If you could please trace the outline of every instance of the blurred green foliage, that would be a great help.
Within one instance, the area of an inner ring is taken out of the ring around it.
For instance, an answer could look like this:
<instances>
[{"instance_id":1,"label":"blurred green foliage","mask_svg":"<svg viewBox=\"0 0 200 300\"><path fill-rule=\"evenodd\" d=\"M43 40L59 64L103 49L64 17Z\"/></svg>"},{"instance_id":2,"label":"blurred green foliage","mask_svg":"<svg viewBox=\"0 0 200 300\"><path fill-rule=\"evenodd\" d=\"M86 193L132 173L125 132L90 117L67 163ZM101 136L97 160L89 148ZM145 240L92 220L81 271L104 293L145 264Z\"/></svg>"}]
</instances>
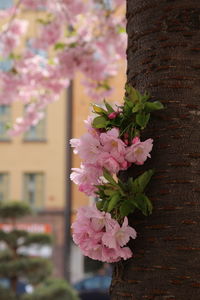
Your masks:
<instances>
[{"instance_id":1,"label":"blurred green foliage","mask_svg":"<svg viewBox=\"0 0 200 300\"><path fill-rule=\"evenodd\" d=\"M49 279L52 272L52 264L49 259L38 257L31 257L28 255L22 254L19 250L21 247L35 245L41 246L42 245L52 245L52 238L50 235L41 233L32 233L22 230L18 230L16 226L17 220L30 214L31 214L31 210L28 205L21 201L11 201L7 203L0 203L0 220L12 225L12 230L8 232L0 230L0 241L5 245L5 249L0 250L0 278L8 279L10 283L10 288L5 288L0 285L0 299L3 300L68 300L77 300L79 299L72 287L65 281L60 279ZM27 284L32 284L34 290L32 294L17 295L17 282L21 279L26 280Z\"/></svg>"}]
</instances>

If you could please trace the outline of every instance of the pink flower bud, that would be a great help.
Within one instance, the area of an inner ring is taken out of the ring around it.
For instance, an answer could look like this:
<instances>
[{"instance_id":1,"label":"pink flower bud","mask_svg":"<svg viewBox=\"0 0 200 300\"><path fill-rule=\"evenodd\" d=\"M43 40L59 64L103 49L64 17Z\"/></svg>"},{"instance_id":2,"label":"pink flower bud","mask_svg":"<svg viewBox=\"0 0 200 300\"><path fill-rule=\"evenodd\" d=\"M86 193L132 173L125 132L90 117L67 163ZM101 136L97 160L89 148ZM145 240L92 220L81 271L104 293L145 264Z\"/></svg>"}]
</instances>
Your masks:
<instances>
[{"instance_id":1,"label":"pink flower bud","mask_svg":"<svg viewBox=\"0 0 200 300\"><path fill-rule=\"evenodd\" d=\"M128 139L125 139L124 142L127 146L129 143Z\"/></svg>"},{"instance_id":2,"label":"pink flower bud","mask_svg":"<svg viewBox=\"0 0 200 300\"><path fill-rule=\"evenodd\" d=\"M125 133L124 134L124 138L127 139L128 139L129 136L127 132Z\"/></svg>"},{"instance_id":3,"label":"pink flower bud","mask_svg":"<svg viewBox=\"0 0 200 300\"><path fill-rule=\"evenodd\" d=\"M121 164L121 168L125 170L128 168L128 162L127 161L123 161Z\"/></svg>"},{"instance_id":4,"label":"pink flower bud","mask_svg":"<svg viewBox=\"0 0 200 300\"><path fill-rule=\"evenodd\" d=\"M132 140L132 144L136 144L136 143L140 142L139 136L138 138L137 136Z\"/></svg>"},{"instance_id":5,"label":"pink flower bud","mask_svg":"<svg viewBox=\"0 0 200 300\"><path fill-rule=\"evenodd\" d=\"M113 112L109 114L108 117L110 119L115 119L117 117L118 113L117 112Z\"/></svg>"}]
</instances>

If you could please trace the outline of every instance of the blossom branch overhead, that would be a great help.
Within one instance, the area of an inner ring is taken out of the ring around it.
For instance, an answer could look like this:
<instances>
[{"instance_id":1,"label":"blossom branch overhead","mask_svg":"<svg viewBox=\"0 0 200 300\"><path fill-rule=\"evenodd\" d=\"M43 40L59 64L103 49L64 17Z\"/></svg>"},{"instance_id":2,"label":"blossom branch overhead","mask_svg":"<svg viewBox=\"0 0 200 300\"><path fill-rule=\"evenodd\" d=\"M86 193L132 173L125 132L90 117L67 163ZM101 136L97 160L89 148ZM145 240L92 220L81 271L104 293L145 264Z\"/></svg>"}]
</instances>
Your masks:
<instances>
[{"instance_id":1,"label":"blossom branch overhead","mask_svg":"<svg viewBox=\"0 0 200 300\"><path fill-rule=\"evenodd\" d=\"M76 0L72 1L66 0L51 1L49 0L22 0L17 4L17 8L13 7L7 10L7 15L12 20L3 26L0 36L0 44L1 60L10 61L11 66L9 70L5 71L0 71L0 104L9 105L16 101L20 101L26 105L26 112L24 118L18 118L10 133L14 135L18 134L26 130L31 126L36 124L41 119L43 111L48 104L57 100L62 90L68 87L70 82L74 77L77 71L81 71L84 76L83 84L87 93L93 100L98 101L109 95L112 90L109 84L109 79L116 75L120 61L125 55L127 40L125 29L125 22L124 17L119 17L115 12L124 4L125 0L114 0L110 1L102 0L88 0L84 1ZM36 14L36 28L37 34L34 36L29 36L28 27L29 24L26 18L22 19L27 10L44 10L40 17ZM23 44L24 38L26 41L24 48L18 46Z\"/></svg>"}]
</instances>

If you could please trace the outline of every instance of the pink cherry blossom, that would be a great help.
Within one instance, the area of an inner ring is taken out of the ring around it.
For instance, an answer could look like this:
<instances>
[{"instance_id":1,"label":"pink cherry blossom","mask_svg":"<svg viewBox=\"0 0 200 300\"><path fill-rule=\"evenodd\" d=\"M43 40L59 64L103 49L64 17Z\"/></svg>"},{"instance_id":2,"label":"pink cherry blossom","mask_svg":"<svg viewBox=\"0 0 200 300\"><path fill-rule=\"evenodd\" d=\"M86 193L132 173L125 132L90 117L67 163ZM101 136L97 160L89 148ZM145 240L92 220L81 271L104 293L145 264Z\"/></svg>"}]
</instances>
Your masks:
<instances>
[{"instance_id":1,"label":"pink cherry blossom","mask_svg":"<svg viewBox=\"0 0 200 300\"><path fill-rule=\"evenodd\" d=\"M129 166L129 163L125 160L121 162L120 165L120 170L127 170Z\"/></svg>"},{"instance_id":2,"label":"pink cherry blossom","mask_svg":"<svg viewBox=\"0 0 200 300\"><path fill-rule=\"evenodd\" d=\"M86 206L79 208L77 213L77 217L84 217L90 219L94 217L97 218L104 218L105 214L105 213L100 212L96 207L95 205L91 206Z\"/></svg>"},{"instance_id":3,"label":"pink cherry blossom","mask_svg":"<svg viewBox=\"0 0 200 300\"><path fill-rule=\"evenodd\" d=\"M124 259L125 260L126 260L132 257L133 254L132 253L131 249L128 247L123 247L122 249L121 247L120 257Z\"/></svg>"},{"instance_id":4,"label":"pink cherry blossom","mask_svg":"<svg viewBox=\"0 0 200 300\"><path fill-rule=\"evenodd\" d=\"M1 43L2 50L1 50L4 56L8 56L20 43L22 35L24 35L26 32L28 27L28 23L26 20L14 19L12 23L11 23L9 27L8 24L5 24L2 28L2 32L0 40L0 45Z\"/></svg>"},{"instance_id":5,"label":"pink cherry blossom","mask_svg":"<svg viewBox=\"0 0 200 300\"><path fill-rule=\"evenodd\" d=\"M102 168L106 168L109 172L114 173L118 173L120 169L120 165L118 161L111 155L107 152L103 152L99 155L98 160L98 166L99 164Z\"/></svg>"},{"instance_id":6,"label":"pink cherry blossom","mask_svg":"<svg viewBox=\"0 0 200 300\"><path fill-rule=\"evenodd\" d=\"M119 138L119 130L118 128L114 128L104 133L103 132L100 136L100 141L103 146L104 151L108 152L114 157L119 158L119 157L124 155L126 150L126 146L124 142Z\"/></svg>"},{"instance_id":7,"label":"pink cherry blossom","mask_svg":"<svg viewBox=\"0 0 200 300\"><path fill-rule=\"evenodd\" d=\"M50 46L55 44L59 39L61 35L61 24L56 20L43 27L42 26L42 31L34 46L40 49L46 49Z\"/></svg>"},{"instance_id":8,"label":"pink cherry blossom","mask_svg":"<svg viewBox=\"0 0 200 300\"><path fill-rule=\"evenodd\" d=\"M133 141L133 144L129 147L127 148L125 157L128 162L134 163L138 165L140 165L144 164L144 163L149 156L150 159L150 153L152 149L153 145L153 140L151 139L147 139L146 141L142 142L140 140L137 136Z\"/></svg>"},{"instance_id":9,"label":"pink cherry blossom","mask_svg":"<svg viewBox=\"0 0 200 300\"><path fill-rule=\"evenodd\" d=\"M79 150L78 150L80 147L80 139L74 138L73 137L70 141L71 147L72 147L75 149L73 150L74 154L78 154L79 152Z\"/></svg>"},{"instance_id":10,"label":"pink cherry blossom","mask_svg":"<svg viewBox=\"0 0 200 300\"><path fill-rule=\"evenodd\" d=\"M47 6L48 0L23 0L23 4L26 8L33 9L39 9L39 8Z\"/></svg>"},{"instance_id":11,"label":"pink cherry blossom","mask_svg":"<svg viewBox=\"0 0 200 300\"><path fill-rule=\"evenodd\" d=\"M75 243L79 246L84 255L88 256L93 259L99 260L105 262L118 262L121 258L126 259L132 257L132 253L129 247L124 247L131 238L136 238L136 234L135 230L128 225L128 220L129 219L125 218L122 226L114 219L113 220L109 213L98 211L96 206L86 207L79 208L76 221L72 224L73 232L73 239Z\"/></svg>"},{"instance_id":12,"label":"pink cherry blossom","mask_svg":"<svg viewBox=\"0 0 200 300\"><path fill-rule=\"evenodd\" d=\"M79 190L85 193L89 196L95 195L96 188L95 185L97 185L101 182L100 180L100 176L103 174L102 169L97 166L93 165L81 165L81 168L72 168L72 172L73 171L70 176L71 179L74 183L79 185Z\"/></svg>"},{"instance_id":13,"label":"pink cherry blossom","mask_svg":"<svg viewBox=\"0 0 200 300\"><path fill-rule=\"evenodd\" d=\"M85 125L85 126L87 129L88 133L95 137L95 138L99 139L100 132L98 132L100 131L92 127L92 123L94 118L95 117L89 116L87 120L84 121Z\"/></svg>"},{"instance_id":14,"label":"pink cherry blossom","mask_svg":"<svg viewBox=\"0 0 200 300\"><path fill-rule=\"evenodd\" d=\"M35 126L43 117L44 116L43 112L39 111L35 111L31 112L31 110L28 114L29 116L27 119L19 118L16 119L16 122L13 128L8 131L8 134L10 134L10 136L15 136L20 134L28 130L31 126Z\"/></svg>"},{"instance_id":15,"label":"pink cherry blossom","mask_svg":"<svg viewBox=\"0 0 200 300\"><path fill-rule=\"evenodd\" d=\"M10 7L5 10L0 9L0 17L2 21L4 18L8 18L8 17L12 18L16 13L16 8L17 7L14 6Z\"/></svg>"},{"instance_id":16,"label":"pink cherry blossom","mask_svg":"<svg viewBox=\"0 0 200 300\"><path fill-rule=\"evenodd\" d=\"M104 235L102 239L104 244L109 247L111 248L115 248L118 246L122 247L127 244L130 239L130 237L134 239L136 238L136 232L132 227L128 226L128 220L126 216L125 218L121 228L117 221L115 225L112 229L112 227L108 225L108 230Z\"/></svg>"},{"instance_id":17,"label":"pink cherry blossom","mask_svg":"<svg viewBox=\"0 0 200 300\"><path fill-rule=\"evenodd\" d=\"M85 162L90 163L96 163L102 150L102 147L100 143L99 139L88 133L85 133L79 140L79 141L72 139L71 141L71 145L74 146L75 146L75 153L78 153L79 155Z\"/></svg>"},{"instance_id":18,"label":"pink cherry blossom","mask_svg":"<svg viewBox=\"0 0 200 300\"><path fill-rule=\"evenodd\" d=\"M2 37L3 47L2 46L3 50L4 51L2 51L5 56L11 53L16 46L18 45L18 41L14 36L6 34Z\"/></svg>"},{"instance_id":19,"label":"pink cherry blossom","mask_svg":"<svg viewBox=\"0 0 200 300\"><path fill-rule=\"evenodd\" d=\"M28 25L29 25L27 20L18 19L14 19L9 28L9 32L14 35L19 36L26 33L27 29L28 29ZM5 29L4 27L3 30Z\"/></svg>"}]
</instances>

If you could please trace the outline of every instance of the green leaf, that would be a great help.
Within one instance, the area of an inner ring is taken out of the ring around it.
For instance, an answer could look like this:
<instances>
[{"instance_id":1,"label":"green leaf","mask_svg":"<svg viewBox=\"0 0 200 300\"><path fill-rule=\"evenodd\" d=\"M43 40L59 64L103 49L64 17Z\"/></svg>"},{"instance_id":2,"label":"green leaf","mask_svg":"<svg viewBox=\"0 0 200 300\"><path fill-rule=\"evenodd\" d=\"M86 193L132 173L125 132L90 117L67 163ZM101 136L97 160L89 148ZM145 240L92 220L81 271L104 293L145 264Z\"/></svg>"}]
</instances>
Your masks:
<instances>
[{"instance_id":1,"label":"green leaf","mask_svg":"<svg viewBox=\"0 0 200 300\"><path fill-rule=\"evenodd\" d=\"M159 110L164 109L164 107L162 103L158 101L154 101L156 102L146 102L145 105L145 111L149 113L150 112L154 111L155 110Z\"/></svg>"},{"instance_id":2,"label":"green leaf","mask_svg":"<svg viewBox=\"0 0 200 300\"><path fill-rule=\"evenodd\" d=\"M114 112L114 110L110 104L109 106L109 103L104 100L104 103L107 109L108 113L110 113Z\"/></svg>"},{"instance_id":3,"label":"green leaf","mask_svg":"<svg viewBox=\"0 0 200 300\"><path fill-rule=\"evenodd\" d=\"M92 105L94 112L98 114L102 114L107 113L104 109L97 105Z\"/></svg>"},{"instance_id":4,"label":"green leaf","mask_svg":"<svg viewBox=\"0 0 200 300\"><path fill-rule=\"evenodd\" d=\"M98 210L101 210L103 208L104 202L105 201L100 201L100 200L96 202L96 206Z\"/></svg>"},{"instance_id":5,"label":"green leaf","mask_svg":"<svg viewBox=\"0 0 200 300\"><path fill-rule=\"evenodd\" d=\"M117 204L120 200L121 198L120 194L117 193L112 196L110 201L109 202L108 206L107 211L110 212L115 208Z\"/></svg>"},{"instance_id":6,"label":"green leaf","mask_svg":"<svg viewBox=\"0 0 200 300\"><path fill-rule=\"evenodd\" d=\"M105 200L102 208L103 211L107 212L108 204L109 203L108 200Z\"/></svg>"},{"instance_id":7,"label":"green leaf","mask_svg":"<svg viewBox=\"0 0 200 300\"><path fill-rule=\"evenodd\" d=\"M143 96L142 94L142 101L143 103L147 101L150 97L150 96L146 91Z\"/></svg>"},{"instance_id":8,"label":"green leaf","mask_svg":"<svg viewBox=\"0 0 200 300\"><path fill-rule=\"evenodd\" d=\"M141 99L141 94L134 88L130 85L127 84L125 87L126 92L128 95L129 100L130 100L135 103L139 102Z\"/></svg>"},{"instance_id":9,"label":"green leaf","mask_svg":"<svg viewBox=\"0 0 200 300\"><path fill-rule=\"evenodd\" d=\"M65 49L66 45L65 43L59 42L55 44L54 49L57 50L61 50Z\"/></svg>"},{"instance_id":10,"label":"green leaf","mask_svg":"<svg viewBox=\"0 0 200 300\"><path fill-rule=\"evenodd\" d=\"M5 125L4 125L6 130L8 130L12 128L12 124L10 122L6 122Z\"/></svg>"},{"instance_id":11,"label":"green leaf","mask_svg":"<svg viewBox=\"0 0 200 300\"><path fill-rule=\"evenodd\" d=\"M148 197L144 194L140 194L136 195L136 196L134 200L134 205L146 216L152 213L152 205Z\"/></svg>"},{"instance_id":12,"label":"green leaf","mask_svg":"<svg viewBox=\"0 0 200 300\"><path fill-rule=\"evenodd\" d=\"M133 213L135 209L132 203L127 200L125 201L124 201L120 207L120 216L123 217L127 216L131 213Z\"/></svg>"},{"instance_id":13,"label":"green leaf","mask_svg":"<svg viewBox=\"0 0 200 300\"><path fill-rule=\"evenodd\" d=\"M142 113L138 113L136 116L136 123L143 129L145 128L150 118L150 114L148 113L149 114Z\"/></svg>"},{"instance_id":14,"label":"green leaf","mask_svg":"<svg viewBox=\"0 0 200 300\"><path fill-rule=\"evenodd\" d=\"M134 113L144 109L144 105L142 103L138 103L133 107L132 112Z\"/></svg>"},{"instance_id":15,"label":"green leaf","mask_svg":"<svg viewBox=\"0 0 200 300\"><path fill-rule=\"evenodd\" d=\"M153 207L152 203L148 197L146 195L146 201L149 214L152 214Z\"/></svg>"},{"instance_id":16,"label":"green leaf","mask_svg":"<svg viewBox=\"0 0 200 300\"><path fill-rule=\"evenodd\" d=\"M118 188L118 185L116 181L114 180L112 176L109 172L109 171L104 168L103 171L103 175L107 181L111 183L113 185L117 186Z\"/></svg>"},{"instance_id":17,"label":"green leaf","mask_svg":"<svg viewBox=\"0 0 200 300\"><path fill-rule=\"evenodd\" d=\"M47 20L41 19L43 18L38 18L36 21L41 24L43 25L47 25L51 23L49 19Z\"/></svg>"},{"instance_id":18,"label":"green leaf","mask_svg":"<svg viewBox=\"0 0 200 300\"><path fill-rule=\"evenodd\" d=\"M151 170L146 171L141 175L138 177L133 181L132 182L132 190L135 194L138 193L142 193L148 184L150 180L154 173L154 170L150 169ZM130 186L130 183L129 184Z\"/></svg>"},{"instance_id":19,"label":"green leaf","mask_svg":"<svg viewBox=\"0 0 200 300\"><path fill-rule=\"evenodd\" d=\"M129 177L127 183L126 184L128 191L132 191L133 189L133 178Z\"/></svg>"},{"instance_id":20,"label":"green leaf","mask_svg":"<svg viewBox=\"0 0 200 300\"><path fill-rule=\"evenodd\" d=\"M116 193L116 190L112 189L105 189L104 192L105 195L108 196L114 196L112 195Z\"/></svg>"},{"instance_id":21,"label":"green leaf","mask_svg":"<svg viewBox=\"0 0 200 300\"><path fill-rule=\"evenodd\" d=\"M111 90L111 88L109 84L108 80L103 80L105 81L99 82L98 83L97 89L102 89L102 88L106 90Z\"/></svg>"},{"instance_id":22,"label":"green leaf","mask_svg":"<svg viewBox=\"0 0 200 300\"><path fill-rule=\"evenodd\" d=\"M71 48L75 48L77 45L78 44L74 42L74 43L69 44L68 46Z\"/></svg>"},{"instance_id":23,"label":"green leaf","mask_svg":"<svg viewBox=\"0 0 200 300\"><path fill-rule=\"evenodd\" d=\"M96 117L93 121L92 126L95 128L106 128L106 127L108 124L109 123L104 116L100 116Z\"/></svg>"},{"instance_id":24,"label":"green leaf","mask_svg":"<svg viewBox=\"0 0 200 300\"><path fill-rule=\"evenodd\" d=\"M130 111L131 113L134 106L134 103L128 99L126 98L125 97L125 101L124 110L125 112L129 112Z\"/></svg>"},{"instance_id":25,"label":"green leaf","mask_svg":"<svg viewBox=\"0 0 200 300\"><path fill-rule=\"evenodd\" d=\"M117 31L119 34L122 33L126 33L126 30L124 26L118 25L117 27Z\"/></svg>"},{"instance_id":26,"label":"green leaf","mask_svg":"<svg viewBox=\"0 0 200 300\"><path fill-rule=\"evenodd\" d=\"M14 53L11 53L9 56L10 59L15 60L19 60L21 57L21 55L18 55ZM5 58L1 57L0 56L0 61L4 61Z\"/></svg>"}]
</instances>

